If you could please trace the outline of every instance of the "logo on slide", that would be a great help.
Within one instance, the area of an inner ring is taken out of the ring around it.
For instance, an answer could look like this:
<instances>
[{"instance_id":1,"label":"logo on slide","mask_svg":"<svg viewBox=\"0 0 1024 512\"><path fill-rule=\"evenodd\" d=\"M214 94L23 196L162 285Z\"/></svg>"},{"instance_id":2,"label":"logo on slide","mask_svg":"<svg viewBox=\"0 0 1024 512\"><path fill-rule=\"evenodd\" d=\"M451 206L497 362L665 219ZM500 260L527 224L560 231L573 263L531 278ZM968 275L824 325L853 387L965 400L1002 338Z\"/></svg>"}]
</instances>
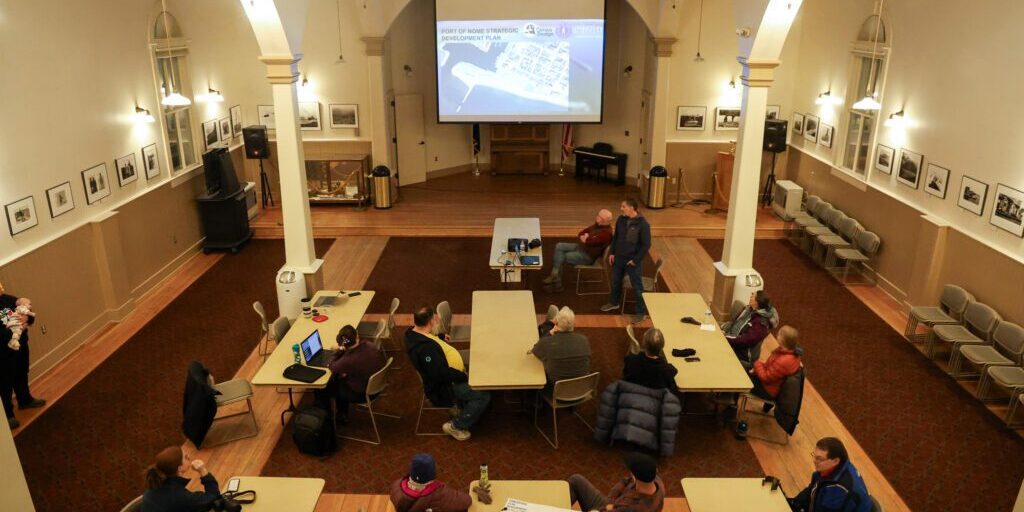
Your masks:
<instances>
[{"instance_id":1,"label":"logo on slide","mask_svg":"<svg viewBox=\"0 0 1024 512\"><path fill-rule=\"evenodd\" d=\"M527 23L523 28L523 33L528 36L537 36L537 28L535 24L531 23Z\"/></svg>"},{"instance_id":2,"label":"logo on slide","mask_svg":"<svg viewBox=\"0 0 1024 512\"><path fill-rule=\"evenodd\" d=\"M571 26L567 25L559 25L555 31L557 36L561 38L569 38L572 34L572 30Z\"/></svg>"}]
</instances>

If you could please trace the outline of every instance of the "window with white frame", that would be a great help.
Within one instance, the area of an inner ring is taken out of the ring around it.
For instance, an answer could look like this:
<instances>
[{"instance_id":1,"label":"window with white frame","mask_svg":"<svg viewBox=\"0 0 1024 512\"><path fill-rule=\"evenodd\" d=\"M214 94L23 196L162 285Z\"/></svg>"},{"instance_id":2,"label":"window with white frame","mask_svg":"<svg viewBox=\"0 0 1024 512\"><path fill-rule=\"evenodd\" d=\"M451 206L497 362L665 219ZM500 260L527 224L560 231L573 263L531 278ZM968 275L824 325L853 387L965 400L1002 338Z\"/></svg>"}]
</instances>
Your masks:
<instances>
[{"instance_id":1,"label":"window with white frame","mask_svg":"<svg viewBox=\"0 0 1024 512\"><path fill-rule=\"evenodd\" d=\"M864 107L873 103L864 99L869 98L877 106L881 99L888 52L884 23L879 23L878 15L871 15L862 27L858 39L853 45L850 70L850 83L847 91L845 119L846 127L840 152L840 168L862 180L866 180L869 172L869 158L878 125L880 109L876 108Z\"/></svg>"},{"instance_id":2,"label":"window with white frame","mask_svg":"<svg viewBox=\"0 0 1024 512\"><path fill-rule=\"evenodd\" d=\"M176 21L170 13L163 11L158 15L152 31L152 44L156 86L162 106L162 121L166 135L166 151L169 156L172 172L178 172L197 164L197 151L190 97L191 93L187 46Z\"/></svg>"}]
</instances>

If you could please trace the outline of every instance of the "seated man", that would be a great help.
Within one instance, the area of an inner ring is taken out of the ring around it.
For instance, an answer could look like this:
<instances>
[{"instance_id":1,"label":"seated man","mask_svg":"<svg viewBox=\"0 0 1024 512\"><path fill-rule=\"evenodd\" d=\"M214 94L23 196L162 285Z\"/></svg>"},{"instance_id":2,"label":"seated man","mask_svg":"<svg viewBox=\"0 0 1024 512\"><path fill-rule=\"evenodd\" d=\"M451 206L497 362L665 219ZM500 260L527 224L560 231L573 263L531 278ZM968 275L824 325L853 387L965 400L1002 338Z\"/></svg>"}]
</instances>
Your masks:
<instances>
[{"instance_id":1,"label":"seated man","mask_svg":"<svg viewBox=\"0 0 1024 512\"><path fill-rule=\"evenodd\" d=\"M411 361L423 379L426 397L436 406L450 406L457 403L461 408L457 416L442 426L442 430L460 441L468 440L471 434L468 429L478 421L489 404L490 394L486 392L473 390L468 383L467 366L460 352L434 334L439 319L434 309L429 306L423 306L414 313L414 327L406 331L405 338L406 349Z\"/></svg>"},{"instance_id":2,"label":"seated man","mask_svg":"<svg viewBox=\"0 0 1024 512\"><path fill-rule=\"evenodd\" d=\"M560 380L581 377L590 373L590 364L591 350L589 342L586 336L574 332L575 314L569 307L562 307L556 314L553 320L554 325L547 336L540 339L529 352L543 362L548 383L547 390L552 390L554 382Z\"/></svg>"},{"instance_id":3,"label":"seated man","mask_svg":"<svg viewBox=\"0 0 1024 512\"><path fill-rule=\"evenodd\" d=\"M744 366L748 368L756 357L753 351L767 336L771 329L778 326L778 315L769 298L763 289L751 294L747 305L732 319L721 326L727 340Z\"/></svg>"},{"instance_id":4,"label":"seated man","mask_svg":"<svg viewBox=\"0 0 1024 512\"><path fill-rule=\"evenodd\" d=\"M675 376L679 370L668 362L664 355L664 335L658 328L651 328L644 333L642 341L642 352L637 354L627 354L624 360L623 380L654 389L666 388L675 389Z\"/></svg>"},{"instance_id":5,"label":"seated man","mask_svg":"<svg viewBox=\"0 0 1024 512\"><path fill-rule=\"evenodd\" d=\"M793 512L870 512L873 507L863 479L857 470L849 460L847 451L840 440L830 437L819 439L812 453L815 471L812 475L810 484L795 497L788 500Z\"/></svg>"},{"instance_id":6,"label":"seated man","mask_svg":"<svg viewBox=\"0 0 1024 512\"><path fill-rule=\"evenodd\" d=\"M436 480L436 469L434 460L430 454L420 453L413 457L410 470L407 476L396 481L392 484L390 498L397 512L421 511L430 510L434 512L459 512L468 510L473 501L469 494L448 486L442 482Z\"/></svg>"},{"instance_id":7,"label":"seated man","mask_svg":"<svg viewBox=\"0 0 1024 512\"><path fill-rule=\"evenodd\" d=\"M337 335L337 342L340 348L328 366L334 375L331 386L337 407L336 420L338 424L347 424L348 403L365 403L367 399L366 394L367 385L370 377L382 369L386 363L385 356L376 345L364 342L360 339L355 328L350 325L344 325Z\"/></svg>"},{"instance_id":8,"label":"seated man","mask_svg":"<svg viewBox=\"0 0 1024 512\"><path fill-rule=\"evenodd\" d=\"M766 361L754 361L753 368L749 371L753 383L752 394L767 400L774 400L778 397L783 381L788 377L795 374L800 369L802 350L797 345L798 331L794 328L787 325L780 328L778 337L779 345L770 355ZM771 409L766 403L766 412Z\"/></svg>"},{"instance_id":9,"label":"seated man","mask_svg":"<svg viewBox=\"0 0 1024 512\"><path fill-rule=\"evenodd\" d=\"M657 473L657 464L655 459L640 453L631 453L626 456L625 462L630 472L629 476L622 478L612 489L608 496L604 495L582 475L576 474L569 477L571 503L578 503L581 511L601 510L619 512L658 512L662 510L664 502L664 485Z\"/></svg>"},{"instance_id":10,"label":"seated man","mask_svg":"<svg viewBox=\"0 0 1024 512\"><path fill-rule=\"evenodd\" d=\"M599 258L612 239L612 232L611 223L613 219L612 213L606 209L602 209L597 214L594 224L583 229L578 234L579 243L559 243L555 245L551 275L543 280L547 292L559 292L563 290L561 278L561 270L564 263L572 265L591 265Z\"/></svg>"}]
</instances>

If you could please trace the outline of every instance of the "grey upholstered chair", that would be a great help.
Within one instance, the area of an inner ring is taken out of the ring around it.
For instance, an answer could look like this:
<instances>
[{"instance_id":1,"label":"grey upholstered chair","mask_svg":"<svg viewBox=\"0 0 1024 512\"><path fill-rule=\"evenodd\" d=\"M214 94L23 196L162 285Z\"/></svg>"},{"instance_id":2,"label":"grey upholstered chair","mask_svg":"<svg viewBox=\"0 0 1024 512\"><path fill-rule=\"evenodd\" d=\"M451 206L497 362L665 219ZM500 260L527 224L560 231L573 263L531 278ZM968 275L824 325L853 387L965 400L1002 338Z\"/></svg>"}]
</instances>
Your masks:
<instances>
[{"instance_id":1,"label":"grey upholstered chair","mask_svg":"<svg viewBox=\"0 0 1024 512\"><path fill-rule=\"evenodd\" d=\"M835 265L834 251L841 248L846 248L853 247L856 236L859 232L865 230L855 218L847 217L839 222L838 227L838 232L832 234L820 236L815 239L815 248L812 254L820 264L827 268Z\"/></svg>"},{"instance_id":2,"label":"grey upholstered chair","mask_svg":"<svg viewBox=\"0 0 1024 512\"><path fill-rule=\"evenodd\" d=\"M660 273L664 263L664 259L660 257L654 263L654 272L652 277L642 277L643 292L657 292L659 288ZM623 275L622 297L620 299L620 312L624 313L627 299L632 293L632 284L628 277Z\"/></svg>"},{"instance_id":3,"label":"grey upholstered chair","mask_svg":"<svg viewBox=\"0 0 1024 512\"><path fill-rule=\"evenodd\" d=\"M797 372L787 377L783 382L779 397L782 398L784 393L798 394L795 401L801 405L804 392L806 379L804 366L801 364ZM748 401L755 400L767 404L775 405L776 400L768 400L748 392L741 395L737 407L737 421L741 421L745 414L750 413L767 416L773 413L762 412L763 408L759 410L748 410L746 406ZM788 430L784 430L785 436L782 442L770 437L757 435L748 431L748 436L777 444L787 445L790 437L796 426L796 421ZM787 403L793 400L791 396L786 396ZM799 416L799 408L796 415Z\"/></svg>"},{"instance_id":4,"label":"grey upholstered chair","mask_svg":"<svg viewBox=\"0 0 1024 512\"><path fill-rule=\"evenodd\" d=\"M821 201L821 197L814 195L807 195L804 202L804 210L795 214L791 219L784 219L784 234L791 242L795 242L794 237L794 233L799 234L799 231L795 230L794 227L797 219L804 219L805 221L813 216L812 211L817 208L818 205Z\"/></svg>"},{"instance_id":5,"label":"grey upholstered chair","mask_svg":"<svg viewBox=\"0 0 1024 512\"><path fill-rule=\"evenodd\" d=\"M597 396L597 390L601 372L595 372L584 376L571 379L564 379L555 382L551 394L542 391L537 393L538 401L535 405L534 412L534 423L535 427L554 449L558 449L558 439L557 410L571 407L574 415L578 418L593 432L593 427L579 414L577 406L590 400ZM553 441L538 424L538 416L541 399L551 407L553 420Z\"/></svg>"},{"instance_id":6,"label":"grey upholstered chair","mask_svg":"<svg viewBox=\"0 0 1024 512\"><path fill-rule=\"evenodd\" d=\"M393 362L393 358L389 357L386 362L385 366L370 377L368 381L366 391L367 399L365 403L359 404L353 404L358 408L363 408L368 411L374 431L374 439L369 439L346 435L338 434L338 437L346 439L375 445L379 445L381 442L380 434L376 420L377 415L391 418L400 419L400 416L380 412L374 410L374 404L382 397L386 395L385 392L388 386L388 371ZM382 324L386 325L382 319Z\"/></svg>"},{"instance_id":7,"label":"grey upholstered chair","mask_svg":"<svg viewBox=\"0 0 1024 512\"><path fill-rule=\"evenodd\" d=\"M934 326L947 324L954 325L962 323L964 313L969 304L975 300L974 296L959 286L948 284L943 287L939 306L920 306L912 307L909 314L904 334L907 339L912 342L926 340L929 334L917 335L918 324L924 324L930 331Z\"/></svg>"},{"instance_id":8,"label":"grey upholstered chair","mask_svg":"<svg viewBox=\"0 0 1024 512\"><path fill-rule=\"evenodd\" d=\"M203 443L203 448L214 446L241 439L258 435L259 431L259 426L252 403L254 392L251 384L248 380L243 378L230 380L220 383L215 382L212 374L209 375L210 384L217 393L215 400L217 409L245 400L247 405L246 411L215 417L214 422L229 418L244 415L250 416L253 428L251 433L243 432L233 437L219 440L215 444Z\"/></svg>"},{"instance_id":9,"label":"grey upholstered chair","mask_svg":"<svg viewBox=\"0 0 1024 512\"><path fill-rule=\"evenodd\" d=\"M451 326L452 314L450 305L448 301L443 301L437 304L436 311L440 319L440 328L442 334L448 334L451 343L465 343L470 341L471 335L471 326L467 325Z\"/></svg>"},{"instance_id":10,"label":"grey upholstered chair","mask_svg":"<svg viewBox=\"0 0 1024 512\"><path fill-rule=\"evenodd\" d=\"M961 346L959 351L951 356L950 371L954 378L979 376L991 366L1011 366L1021 364L1024 356L1024 328L1011 322L999 321L992 335L992 345L980 345L976 344ZM978 373L963 374L961 370L965 362L970 366L979 369Z\"/></svg>"},{"instance_id":11,"label":"grey upholstered chair","mask_svg":"<svg viewBox=\"0 0 1024 512\"><path fill-rule=\"evenodd\" d=\"M142 501L143 497L140 495L122 508L120 512L141 512Z\"/></svg>"},{"instance_id":12,"label":"grey upholstered chair","mask_svg":"<svg viewBox=\"0 0 1024 512\"><path fill-rule=\"evenodd\" d=\"M877 278L868 279L867 272L867 263L871 262L879 251L881 242L879 237L875 233L868 231L862 231L855 236L855 247L839 249L834 252L836 260L843 263L841 270L841 282L847 284L848 275L851 268L856 268L858 272L867 280L869 285L874 285ZM828 269L837 274L840 269Z\"/></svg>"},{"instance_id":13,"label":"grey upholstered chair","mask_svg":"<svg viewBox=\"0 0 1024 512\"><path fill-rule=\"evenodd\" d=\"M610 290L610 283L608 277L607 259L612 246L608 245L605 249L600 257L590 265L575 265L574 268L577 272L576 292L577 296L607 294ZM594 283L605 283L604 290L596 291L581 292L581 284L592 284ZM581 280L584 272L594 275L600 275L600 279Z\"/></svg>"},{"instance_id":14,"label":"grey upholstered chair","mask_svg":"<svg viewBox=\"0 0 1024 512\"><path fill-rule=\"evenodd\" d=\"M984 344L991 341L991 337L998 323L1001 319L1000 315L991 307L979 302L971 302L964 312L964 325L936 325L932 330L925 347L926 353L929 357L933 357L936 343L947 343L952 345L950 358L959 351L960 347L964 345Z\"/></svg>"},{"instance_id":15,"label":"grey upholstered chair","mask_svg":"<svg viewBox=\"0 0 1024 512\"><path fill-rule=\"evenodd\" d=\"M419 429L421 423L423 411L451 411L452 407L439 407L432 404L428 405L428 401L425 392L425 388L421 374L414 367L414 372L420 385L420 391L421 400L418 411L417 420L415 424L414 431L415 435L422 436L444 436L449 434L442 432L421 432Z\"/></svg>"},{"instance_id":16,"label":"grey upholstered chair","mask_svg":"<svg viewBox=\"0 0 1024 512\"><path fill-rule=\"evenodd\" d=\"M360 321L357 328L357 333L361 339L373 339L379 349L385 352L400 352L404 351L398 345L397 340L394 339L394 331L397 325L395 318L396 313L400 305L400 300L396 297L391 300L388 316L386 320L372 321ZM398 370L402 367L394 366L391 370ZM385 328L381 331L381 321Z\"/></svg>"},{"instance_id":17,"label":"grey upholstered chair","mask_svg":"<svg viewBox=\"0 0 1024 512\"><path fill-rule=\"evenodd\" d=\"M999 400L1001 398L989 396L989 390L994 386L1010 394L1009 406L1004 420L1009 428L1014 428L1024 425L1024 422L1015 421L1015 414L1019 406L1024 400L1024 369L1020 366L990 366L982 376L975 395L984 402Z\"/></svg>"},{"instance_id":18,"label":"grey upholstered chair","mask_svg":"<svg viewBox=\"0 0 1024 512\"><path fill-rule=\"evenodd\" d=\"M264 356L269 355L270 351L269 325L265 309L259 300L253 303L253 308L260 318L260 324L261 332L258 347L258 355Z\"/></svg>"},{"instance_id":19,"label":"grey upholstered chair","mask_svg":"<svg viewBox=\"0 0 1024 512\"><path fill-rule=\"evenodd\" d=\"M627 324L625 329L627 334L629 343L627 349L629 354L637 354L642 352L642 349L635 334L632 324Z\"/></svg>"},{"instance_id":20,"label":"grey upholstered chair","mask_svg":"<svg viewBox=\"0 0 1024 512\"><path fill-rule=\"evenodd\" d=\"M809 255L813 255L816 244L816 239L819 237L837 234L839 230L839 223L848 218L846 214L840 210L833 208L825 213L822 226L809 226L804 229L802 249Z\"/></svg>"}]
</instances>

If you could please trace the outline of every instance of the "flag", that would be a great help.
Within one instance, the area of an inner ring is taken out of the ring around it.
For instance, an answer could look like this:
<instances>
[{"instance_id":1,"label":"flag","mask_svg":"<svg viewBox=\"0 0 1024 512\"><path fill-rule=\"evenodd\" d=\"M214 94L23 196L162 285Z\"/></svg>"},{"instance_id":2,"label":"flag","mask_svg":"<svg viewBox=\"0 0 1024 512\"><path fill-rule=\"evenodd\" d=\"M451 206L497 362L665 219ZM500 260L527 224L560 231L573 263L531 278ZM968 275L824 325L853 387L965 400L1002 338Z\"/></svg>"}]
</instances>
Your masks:
<instances>
[{"instance_id":1,"label":"flag","mask_svg":"<svg viewBox=\"0 0 1024 512\"><path fill-rule=\"evenodd\" d=\"M472 148L474 156L478 155L481 149L480 136L480 126L477 122L472 125Z\"/></svg>"},{"instance_id":2,"label":"flag","mask_svg":"<svg viewBox=\"0 0 1024 512\"><path fill-rule=\"evenodd\" d=\"M563 125L563 135L561 143L562 149L562 159L565 160L571 155L574 149L573 132L573 126L567 123Z\"/></svg>"}]
</instances>

